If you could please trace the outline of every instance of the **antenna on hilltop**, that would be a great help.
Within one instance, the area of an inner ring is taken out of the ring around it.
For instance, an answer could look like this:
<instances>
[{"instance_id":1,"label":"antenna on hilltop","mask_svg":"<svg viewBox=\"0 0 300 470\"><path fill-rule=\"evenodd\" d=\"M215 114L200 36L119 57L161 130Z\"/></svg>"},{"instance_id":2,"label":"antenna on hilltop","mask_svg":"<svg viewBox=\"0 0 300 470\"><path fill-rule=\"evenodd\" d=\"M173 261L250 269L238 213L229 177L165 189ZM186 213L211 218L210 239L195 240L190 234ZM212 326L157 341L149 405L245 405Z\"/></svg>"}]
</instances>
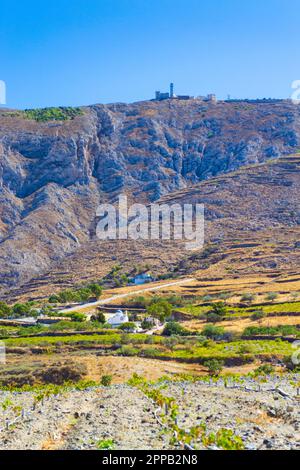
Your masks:
<instances>
[{"instance_id":1,"label":"antenna on hilltop","mask_svg":"<svg viewBox=\"0 0 300 470\"><path fill-rule=\"evenodd\" d=\"M174 83L170 83L170 98L174 98Z\"/></svg>"}]
</instances>

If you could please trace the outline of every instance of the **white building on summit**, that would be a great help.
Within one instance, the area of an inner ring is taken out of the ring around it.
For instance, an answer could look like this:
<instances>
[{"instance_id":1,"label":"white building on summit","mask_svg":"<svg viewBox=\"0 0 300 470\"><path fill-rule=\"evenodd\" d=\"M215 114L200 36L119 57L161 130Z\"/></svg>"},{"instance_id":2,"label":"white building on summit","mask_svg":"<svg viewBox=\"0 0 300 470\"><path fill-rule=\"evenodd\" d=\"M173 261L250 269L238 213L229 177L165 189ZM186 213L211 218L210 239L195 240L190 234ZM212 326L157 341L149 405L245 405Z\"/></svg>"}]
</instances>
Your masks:
<instances>
[{"instance_id":1,"label":"white building on summit","mask_svg":"<svg viewBox=\"0 0 300 470\"><path fill-rule=\"evenodd\" d=\"M114 315L107 320L107 323L111 325L113 327L117 327L129 321L128 316L126 311L124 314L122 310L118 310Z\"/></svg>"},{"instance_id":2,"label":"white building on summit","mask_svg":"<svg viewBox=\"0 0 300 470\"><path fill-rule=\"evenodd\" d=\"M191 100L195 99L194 96L188 95L176 95L174 92L174 84L170 82L170 91L168 92L164 92L156 91L155 94L155 101L161 101L170 99L175 100ZM209 94L205 96L199 96L196 98L202 101L217 103L217 99L215 94Z\"/></svg>"}]
</instances>

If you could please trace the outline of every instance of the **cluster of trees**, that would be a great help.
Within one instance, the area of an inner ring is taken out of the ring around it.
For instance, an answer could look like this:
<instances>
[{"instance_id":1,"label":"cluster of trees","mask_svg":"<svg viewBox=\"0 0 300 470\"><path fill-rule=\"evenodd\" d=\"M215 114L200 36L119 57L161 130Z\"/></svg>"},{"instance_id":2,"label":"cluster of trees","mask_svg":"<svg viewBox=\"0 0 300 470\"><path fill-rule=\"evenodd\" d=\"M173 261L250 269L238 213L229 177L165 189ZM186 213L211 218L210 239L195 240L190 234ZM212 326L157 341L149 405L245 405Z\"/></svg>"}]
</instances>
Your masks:
<instances>
[{"instance_id":1,"label":"cluster of trees","mask_svg":"<svg viewBox=\"0 0 300 470\"><path fill-rule=\"evenodd\" d=\"M292 325L279 325L277 326L251 326L246 328L243 333L244 336L263 335L269 335L273 336L278 335L289 336L291 335L300 336L300 331L296 326Z\"/></svg>"},{"instance_id":2,"label":"cluster of trees","mask_svg":"<svg viewBox=\"0 0 300 470\"><path fill-rule=\"evenodd\" d=\"M111 270L105 279L108 280L113 281L115 287L119 287L128 285L129 281L129 278L127 273L122 273L122 266L118 264L114 265Z\"/></svg>"},{"instance_id":3,"label":"cluster of trees","mask_svg":"<svg viewBox=\"0 0 300 470\"><path fill-rule=\"evenodd\" d=\"M75 107L48 107L50 108L32 109L27 109L23 112L26 118L29 119L35 120L39 122L43 122L53 120L63 121L68 120L74 119L78 115L82 115L83 113L82 109Z\"/></svg>"},{"instance_id":4,"label":"cluster of trees","mask_svg":"<svg viewBox=\"0 0 300 470\"><path fill-rule=\"evenodd\" d=\"M102 292L102 287L96 283L92 283L84 287L77 289L69 289L62 291L58 294L52 295L48 298L50 303L58 303L79 302L86 302L93 298L97 299L101 296Z\"/></svg>"},{"instance_id":5,"label":"cluster of trees","mask_svg":"<svg viewBox=\"0 0 300 470\"><path fill-rule=\"evenodd\" d=\"M38 315L38 311L34 308L35 304L34 302L20 303L16 303L15 305L11 306L8 305L4 302L0 301L0 318L7 318L14 317L12 318L31 317L35 317Z\"/></svg>"},{"instance_id":6,"label":"cluster of trees","mask_svg":"<svg viewBox=\"0 0 300 470\"><path fill-rule=\"evenodd\" d=\"M157 297L152 299L150 304L147 308L147 313L151 316L160 320L162 323L166 321L166 319L170 318L172 313L173 307L166 299Z\"/></svg>"}]
</instances>

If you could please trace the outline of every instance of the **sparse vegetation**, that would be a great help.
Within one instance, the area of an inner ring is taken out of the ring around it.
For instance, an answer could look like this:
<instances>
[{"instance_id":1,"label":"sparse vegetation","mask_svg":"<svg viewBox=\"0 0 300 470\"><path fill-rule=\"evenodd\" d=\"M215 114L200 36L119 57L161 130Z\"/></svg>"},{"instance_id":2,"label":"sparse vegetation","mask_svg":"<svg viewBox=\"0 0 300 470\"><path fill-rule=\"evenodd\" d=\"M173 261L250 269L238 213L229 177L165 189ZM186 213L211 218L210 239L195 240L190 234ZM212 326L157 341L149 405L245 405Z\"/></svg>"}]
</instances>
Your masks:
<instances>
[{"instance_id":1,"label":"sparse vegetation","mask_svg":"<svg viewBox=\"0 0 300 470\"><path fill-rule=\"evenodd\" d=\"M26 109L23 113L24 117L28 119L34 120L40 122L44 122L53 120L60 121L72 120L77 116L84 114L83 110L81 108L71 107L48 107L50 108L30 109Z\"/></svg>"}]
</instances>

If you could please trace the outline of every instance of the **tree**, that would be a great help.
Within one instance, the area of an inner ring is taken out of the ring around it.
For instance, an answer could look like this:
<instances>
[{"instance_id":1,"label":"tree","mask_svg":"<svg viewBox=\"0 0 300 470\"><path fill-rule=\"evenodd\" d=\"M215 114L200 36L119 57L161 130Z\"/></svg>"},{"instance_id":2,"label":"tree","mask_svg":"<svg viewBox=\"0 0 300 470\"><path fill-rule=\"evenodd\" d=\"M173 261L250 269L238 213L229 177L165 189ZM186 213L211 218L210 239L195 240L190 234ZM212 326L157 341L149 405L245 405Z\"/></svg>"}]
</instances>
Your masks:
<instances>
[{"instance_id":1,"label":"tree","mask_svg":"<svg viewBox=\"0 0 300 470\"><path fill-rule=\"evenodd\" d=\"M212 323L216 323L222 321L224 318L227 312L227 308L224 302L219 302L211 304L211 308L207 314L206 315L207 321Z\"/></svg>"},{"instance_id":2,"label":"tree","mask_svg":"<svg viewBox=\"0 0 300 470\"><path fill-rule=\"evenodd\" d=\"M17 317L21 317L33 315L36 315L36 311L31 309L33 308L31 306L29 303L20 304L22 303L18 303L14 305L12 309L13 315Z\"/></svg>"},{"instance_id":3,"label":"tree","mask_svg":"<svg viewBox=\"0 0 300 470\"><path fill-rule=\"evenodd\" d=\"M269 292L266 297L266 299L272 302L278 297L278 294L273 292Z\"/></svg>"},{"instance_id":4,"label":"tree","mask_svg":"<svg viewBox=\"0 0 300 470\"><path fill-rule=\"evenodd\" d=\"M209 375L216 376L220 374L222 370L224 365L223 361L222 361L215 359L210 359L206 361L205 361L203 365L208 368Z\"/></svg>"},{"instance_id":5,"label":"tree","mask_svg":"<svg viewBox=\"0 0 300 470\"><path fill-rule=\"evenodd\" d=\"M102 288L99 284L95 283L92 283L87 286L89 290L93 293L96 298L99 299L102 294Z\"/></svg>"},{"instance_id":6,"label":"tree","mask_svg":"<svg viewBox=\"0 0 300 470\"><path fill-rule=\"evenodd\" d=\"M221 316L225 316L227 312L227 308L224 302L219 302L211 304L211 312L217 315Z\"/></svg>"},{"instance_id":7,"label":"tree","mask_svg":"<svg viewBox=\"0 0 300 470\"><path fill-rule=\"evenodd\" d=\"M172 336L176 335L181 336L185 335L188 333L187 330L184 329L180 323L173 321L169 321L165 326L162 335L165 336Z\"/></svg>"},{"instance_id":8,"label":"tree","mask_svg":"<svg viewBox=\"0 0 300 470\"><path fill-rule=\"evenodd\" d=\"M263 310L264 309L260 309L256 311L251 315L251 320L256 321L256 320L260 320L264 318L266 316Z\"/></svg>"},{"instance_id":9,"label":"tree","mask_svg":"<svg viewBox=\"0 0 300 470\"><path fill-rule=\"evenodd\" d=\"M86 316L83 314L78 312L74 312L67 315L71 318L72 321L77 322L85 322L86 320Z\"/></svg>"},{"instance_id":10,"label":"tree","mask_svg":"<svg viewBox=\"0 0 300 470\"><path fill-rule=\"evenodd\" d=\"M215 339L221 338L224 334L225 332L224 328L215 326L213 325L206 325L202 331L202 335L208 338Z\"/></svg>"},{"instance_id":11,"label":"tree","mask_svg":"<svg viewBox=\"0 0 300 470\"><path fill-rule=\"evenodd\" d=\"M246 293L241 296L241 301L244 302L250 303L254 301L256 297L254 294L248 293Z\"/></svg>"},{"instance_id":12,"label":"tree","mask_svg":"<svg viewBox=\"0 0 300 470\"><path fill-rule=\"evenodd\" d=\"M130 331L134 331L136 327L135 323L133 322L126 322L119 326L119 330L120 328L121 330L129 332Z\"/></svg>"},{"instance_id":13,"label":"tree","mask_svg":"<svg viewBox=\"0 0 300 470\"><path fill-rule=\"evenodd\" d=\"M146 319L143 319L143 320L141 324L141 328L144 330L148 330L152 328L154 324L154 323Z\"/></svg>"},{"instance_id":14,"label":"tree","mask_svg":"<svg viewBox=\"0 0 300 470\"><path fill-rule=\"evenodd\" d=\"M93 293L92 292L89 288L82 288L77 291L77 295L79 296L79 300L83 302L87 302L92 296ZM76 296L76 293L75 294Z\"/></svg>"},{"instance_id":15,"label":"tree","mask_svg":"<svg viewBox=\"0 0 300 470\"><path fill-rule=\"evenodd\" d=\"M60 297L58 295L54 295L54 294L50 296L48 300L50 304L51 303L59 303L60 301Z\"/></svg>"},{"instance_id":16,"label":"tree","mask_svg":"<svg viewBox=\"0 0 300 470\"><path fill-rule=\"evenodd\" d=\"M91 317L91 321L98 322L104 324L106 323L106 319L104 313L102 312L98 312Z\"/></svg>"},{"instance_id":17,"label":"tree","mask_svg":"<svg viewBox=\"0 0 300 470\"><path fill-rule=\"evenodd\" d=\"M167 318L171 316L172 310L172 305L165 300L163 299L159 299L147 307L147 312L149 315L159 319L163 323Z\"/></svg>"},{"instance_id":18,"label":"tree","mask_svg":"<svg viewBox=\"0 0 300 470\"><path fill-rule=\"evenodd\" d=\"M0 317L4 317L5 318L11 315L11 311L12 311L10 307L4 302L0 301Z\"/></svg>"}]
</instances>

